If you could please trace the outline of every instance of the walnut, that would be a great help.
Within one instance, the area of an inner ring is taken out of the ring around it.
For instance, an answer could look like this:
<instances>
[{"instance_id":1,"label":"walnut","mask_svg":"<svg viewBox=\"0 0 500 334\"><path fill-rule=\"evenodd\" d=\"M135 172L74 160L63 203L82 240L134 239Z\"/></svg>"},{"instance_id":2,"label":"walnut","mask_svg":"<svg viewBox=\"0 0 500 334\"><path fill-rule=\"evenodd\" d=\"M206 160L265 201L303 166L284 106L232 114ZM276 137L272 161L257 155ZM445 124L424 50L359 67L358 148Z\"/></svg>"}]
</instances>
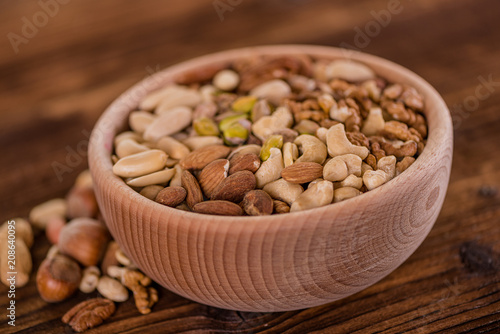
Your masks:
<instances>
[{"instance_id":1,"label":"walnut","mask_svg":"<svg viewBox=\"0 0 500 334\"><path fill-rule=\"evenodd\" d=\"M122 277L122 283L129 289L133 292L136 306L141 314L147 314L151 312L151 308L158 300L158 294L155 288L151 287L147 287L151 284L151 279L139 271L135 270L125 270Z\"/></svg>"},{"instance_id":2,"label":"walnut","mask_svg":"<svg viewBox=\"0 0 500 334\"><path fill-rule=\"evenodd\" d=\"M63 322L70 325L74 331L81 332L99 325L105 320L109 318L115 311L115 305L113 301L103 298L96 298L87 300L78 304L68 311L62 318Z\"/></svg>"},{"instance_id":3,"label":"walnut","mask_svg":"<svg viewBox=\"0 0 500 334\"><path fill-rule=\"evenodd\" d=\"M359 132L346 132L347 137L351 143L360 146L366 146L364 147L370 148L370 143L368 139L363 133Z\"/></svg>"}]
</instances>

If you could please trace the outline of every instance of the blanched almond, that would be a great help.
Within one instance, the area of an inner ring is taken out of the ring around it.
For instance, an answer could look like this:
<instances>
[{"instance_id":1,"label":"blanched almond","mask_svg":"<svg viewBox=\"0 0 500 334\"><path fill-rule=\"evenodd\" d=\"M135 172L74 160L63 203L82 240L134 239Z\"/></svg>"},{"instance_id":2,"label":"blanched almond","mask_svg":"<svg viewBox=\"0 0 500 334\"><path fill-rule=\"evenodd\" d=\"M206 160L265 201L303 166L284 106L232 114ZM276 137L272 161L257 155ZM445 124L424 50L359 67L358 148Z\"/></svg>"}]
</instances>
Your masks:
<instances>
[{"instance_id":1,"label":"blanched almond","mask_svg":"<svg viewBox=\"0 0 500 334\"><path fill-rule=\"evenodd\" d=\"M114 174L123 177L136 177L152 173L160 170L164 167L168 157L166 153L157 149L138 153L119 159L113 167Z\"/></svg>"}]
</instances>

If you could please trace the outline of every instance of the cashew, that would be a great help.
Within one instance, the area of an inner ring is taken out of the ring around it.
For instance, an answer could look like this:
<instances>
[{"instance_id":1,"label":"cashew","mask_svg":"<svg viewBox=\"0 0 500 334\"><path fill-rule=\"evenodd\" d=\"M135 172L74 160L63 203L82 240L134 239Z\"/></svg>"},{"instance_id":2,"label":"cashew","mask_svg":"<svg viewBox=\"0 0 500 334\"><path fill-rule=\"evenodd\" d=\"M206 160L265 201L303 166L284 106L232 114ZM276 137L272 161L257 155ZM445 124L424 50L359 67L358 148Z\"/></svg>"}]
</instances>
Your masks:
<instances>
[{"instance_id":1,"label":"cashew","mask_svg":"<svg viewBox=\"0 0 500 334\"><path fill-rule=\"evenodd\" d=\"M325 145L326 143L326 135L328 131L328 129L324 127L321 127L316 130L316 137L321 140Z\"/></svg>"},{"instance_id":2,"label":"cashew","mask_svg":"<svg viewBox=\"0 0 500 334\"><path fill-rule=\"evenodd\" d=\"M369 153L368 147L353 145L347 138L343 124L338 124L333 126L328 130L327 135L327 141L328 153L333 157L342 155L347 154L354 154L358 155L361 159L365 159Z\"/></svg>"},{"instance_id":3,"label":"cashew","mask_svg":"<svg viewBox=\"0 0 500 334\"><path fill-rule=\"evenodd\" d=\"M335 60L328 64L325 69L325 74L328 79L336 78L346 80L352 82L358 82L376 78L375 77L375 74L370 68L365 65L361 63L350 60Z\"/></svg>"},{"instance_id":4,"label":"cashew","mask_svg":"<svg viewBox=\"0 0 500 334\"><path fill-rule=\"evenodd\" d=\"M302 211L305 210L320 207L331 203L333 199L334 194L334 190L333 183L329 181L324 180L316 183L311 187L310 187L300 195L297 198L291 205L290 212Z\"/></svg>"},{"instance_id":5,"label":"cashew","mask_svg":"<svg viewBox=\"0 0 500 334\"><path fill-rule=\"evenodd\" d=\"M362 194L362 192L355 188L346 186L346 187L339 188L335 190L334 195L334 203L338 202L352 198L361 194Z\"/></svg>"},{"instance_id":6,"label":"cashew","mask_svg":"<svg viewBox=\"0 0 500 334\"><path fill-rule=\"evenodd\" d=\"M265 191L274 199L276 199L285 202L290 206L304 190L302 186L298 184L292 184L281 178L281 179L272 182L267 184L263 189Z\"/></svg>"},{"instance_id":7,"label":"cashew","mask_svg":"<svg viewBox=\"0 0 500 334\"><path fill-rule=\"evenodd\" d=\"M323 171L323 175L324 179L331 181L341 181L345 179L348 175L352 174L355 176L361 176L362 160L357 155L351 154L346 154L341 156L337 156L328 161L325 165Z\"/></svg>"},{"instance_id":8,"label":"cashew","mask_svg":"<svg viewBox=\"0 0 500 334\"><path fill-rule=\"evenodd\" d=\"M307 119L303 119L292 129L296 130L298 133L303 134L307 134L314 135L319 127L318 123L315 122Z\"/></svg>"},{"instance_id":9,"label":"cashew","mask_svg":"<svg viewBox=\"0 0 500 334\"><path fill-rule=\"evenodd\" d=\"M361 171L361 176L363 176L364 175L366 171L370 170L373 171L373 168L368 164L364 162L362 162Z\"/></svg>"},{"instance_id":10,"label":"cashew","mask_svg":"<svg viewBox=\"0 0 500 334\"><path fill-rule=\"evenodd\" d=\"M290 110L286 107L282 106L277 108L275 112L270 116L263 116L252 125L252 131L260 140L265 141L267 137L271 135L275 132L282 129L291 127L293 123L293 116Z\"/></svg>"},{"instance_id":11,"label":"cashew","mask_svg":"<svg viewBox=\"0 0 500 334\"><path fill-rule=\"evenodd\" d=\"M141 134L145 132L146 129L156 118L157 117L149 112L143 111L135 111L130 113L129 118L129 122L130 128L136 132Z\"/></svg>"},{"instance_id":12,"label":"cashew","mask_svg":"<svg viewBox=\"0 0 500 334\"><path fill-rule=\"evenodd\" d=\"M128 291L120 282L108 276L102 276L99 280L97 285L97 289L100 294L109 299L116 302L123 302L127 300L129 296Z\"/></svg>"},{"instance_id":13,"label":"cashew","mask_svg":"<svg viewBox=\"0 0 500 334\"><path fill-rule=\"evenodd\" d=\"M249 144L251 145L244 145L237 148L230 154L228 158L229 160L234 156L237 154L254 154L258 156L259 156L261 148L261 146L253 144Z\"/></svg>"},{"instance_id":14,"label":"cashew","mask_svg":"<svg viewBox=\"0 0 500 334\"><path fill-rule=\"evenodd\" d=\"M337 121L341 122L345 122L351 115L352 117L352 111L347 107L349 106L343 106L339 107L336 103L331 108L329 112L330 118Z\"/></svg>"},{"instance_id":15,"label":"cashew","mask_svg":"<svg viewBox=\"0 0 500 334\"><path fill-rule=\"evenodd\" d=\"M148 151L150 148L144 145L137 143L135 140L131 139L125 139L120 141L115 150L118 157L118 158L122 158L126 156L141 152Z\"/></svg>"},{"instance_id":16,"label":"cashew","mask_svg":"<svg viewBox=\"0 0 500 334\"><path fill-rule=\"evenodd\" d=\"M323 169L323 179L330 181L340 181L345 179L349 175L347 166L345 162L341 159L333 158L326 163Z\"/></svg>"},{"instance_id":17,"label":"cashew","mask_svg":"<svg viewBox=\"0 0 500 334\"><path fill-rule=\"evenodd\" d=\"M397 161L395 156L391 155L392 156L387 156L382 158L378 160L377 167L378 170L382 170L386 173L387 177L387 181L388 181L395 177L396 173L396 161Z\"/></svg>"},{"instance_id":18,"label":"cashew","mask_svg":"<svg viewBox=\"0 0 500 334\"><path fill-rule=\"evenodd\" d=\"M369 111L368 117L366 119L363 125L361 132L367 136L372 136L378 134L378 132L384 129L385 123L382 113L382 110L379 108L371 108Z\"/></svg>"},{"instance_id":19,"label":"cashew","mask_svg":"<svg viewBox=\"0 0 500 334\"><path fill-rule=\"evenodd\" d=\"M182 141L183 144L193 151L200 148L207 146L214 145L222 145L224 141L220 138L216 136L195 136L193 137L189 137Z\"/></svg>"},{"instance_id":20,"label":"cashew","mask_svg":"<svg viewBox=\"0 0 500 334\"><path fill-rule=\"evenodd\" d=\"M383 170L379 170L373 171L369 170L364 173L363 178L363 182L365 186L366 186L368 190L371 190L380 186L386 182L387 182L387 175Z\"/></svg>"},{"instance_id":21,"label":"cashew","mask_svg":"<svg viewBox=\"0 0 500 334\"><path fill-rule=\"evenodd\" d=\"M275 80L271 80L263 83L252 89L249 93L249 95L255 96L259 98L266 99L271 103L277 106L281 103L282 99L289 95L291 93L291 89L289 85L282 80L276 79Z\"/></svg>"},{"instance_id":22,"label":"cashew","mask_svg":"<svg viewBox=\"0 0 500 334\"><path fill-rule=\"evenodd\" d=\"M317 137L310 135L301 135L296 138L294 142L302 153L302 155L295 161L300 162L315 162L321 164L323 164L327 156L327 150L326 145L321 142Z\"/></svg>"},{"instance_id":23,"label":"cashew","mask_svg":"<svg viewBox=\"0 0 500 334\"><path fill-rule=\"evenodd\" d=\"M367 90L368 94L369 97L376 102L380 102L381 92L381 88L378 86L376 81L372 79L371 79L362 83L362 87L363 87Z\"/></svg>"},{"instance_id":24,"label":"cashew","mask_svg":"<svg viewBox=\"0 0 500 334\"><path fill-rule=\"evenodd\" d=\"M276 148L270 148L270 156L267 160L262 163L260 167L255 174L256 179L258 188L263 188L267 184L280 178L281 172L284 169L282 153L280 149Z\"/></svg>"},{"instance_id":25,"label":"cashew","mask_svg":"<svg viewBox=\"0 0 500 334\"><path fill-rule=\"evenodd\" d=\"M99 280L100 274L101 274L99 269L95 266L89 266L84 269L82 273L82 279L81 279L79 287L80 291L84 292L85 293L89 293L93 292L96 288Z\"/></svg>"},{"instance_id":26,"label":"cashew","mask_svg":"<svg viewBox=\"0 0 500 334\"><path fill-rule=\"evenodd\" d=\"M180 160L190 153L189 148L185 145L173 138L168 136L161 138L156 144L157 148L165 152L171 158Z\"/></svg>"},{"instance_id":27,"label":"cashew","mask_svg":"<svg viewBox=\"0 0 500 334\"><path fill-rule=\"evenodd\" d=\"M293 164L298 157L298 148L296 144L290 142L286 142L283 147L282 152L283 150L283 154L284 166L285 168Z\"/></svg>"},{"instance_id":28,"label":"cashew","mask_svg":"<svg viewBox=\"0 0 500 334\"><path fill-rule=\"evenodd\" d=\"M350 175L340 182L340 187L351 187L359 190L363 185L363 181L362 177L359 177L353 174L350 174Z\"/></svg>"}]
</instances>

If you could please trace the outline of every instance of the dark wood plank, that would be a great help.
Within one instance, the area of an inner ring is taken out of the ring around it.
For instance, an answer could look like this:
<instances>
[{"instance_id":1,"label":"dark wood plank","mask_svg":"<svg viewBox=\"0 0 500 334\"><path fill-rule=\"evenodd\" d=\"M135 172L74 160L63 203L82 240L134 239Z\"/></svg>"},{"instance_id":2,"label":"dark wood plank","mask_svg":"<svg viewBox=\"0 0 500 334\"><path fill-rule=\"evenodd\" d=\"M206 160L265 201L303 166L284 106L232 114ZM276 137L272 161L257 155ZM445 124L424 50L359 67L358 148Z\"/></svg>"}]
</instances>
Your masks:
<instances>
[{"instance_id":1,"label":"dark wood plank","mask_svg":"<svg viewBox=\"0 0 500 334\"><path fill-rule=\"evenodd\" d=\"M403 265L376 285L344 300L318 307L299 311L267 314L225 311L194 303L161 288L159 302L150 315L140 316L131 301L119 305L116 314L104 324L91 332L100 333L120 332L129 333L229 332L298 333L311 332L356 333L498 332L500 328L500 273L472 265L469 261L498 261L500 257L500 159L498 147L500 140L500 82L499 3L493 0L447 0L401 1L401 13L391 15L390 23L363 43L356 43L359 29L365 31L375 19L372 13L386 10L390 1L363 1L293 0L243 1L220 20L211 1L103 1L70 2L59 9L27 44L20 44L18 54L12 49L7 36L10 32L21 34L23 16L31 19L41 8L37 1L10 1L0 4L0 65L1 162L0 167L0 220L27 215L31 207L50 198L64 196L78 173L86 167L85 145L93 124L109 103L128 87L157 70L185 59L219 50L249 45L281 43L307 43L337 46L346 45L393 60L415 71L436 87L450 107L455 121L455 151L450 185L445 203L436 225L422 245ZM39 235L33 249L35 270L28 286L17 291L16 328L8 328L4 319L0 324L0 332L59 333L69 330L59 320L66 309L89 297L82 294L60 304L48 305L38 297L34 281L35 273L49 246L45 238ZM488 97L467 109L467 103L474 102L477 87L490 77L495 82ZM72 171L57 179L52 162L66 163L72 158ZM8 301L6 287L0 286L0 309L4 310ZM485 258L472 256L481 246L491 250ZM468 246L464 263L463 245Z\"/></svg>"}]
</instances>

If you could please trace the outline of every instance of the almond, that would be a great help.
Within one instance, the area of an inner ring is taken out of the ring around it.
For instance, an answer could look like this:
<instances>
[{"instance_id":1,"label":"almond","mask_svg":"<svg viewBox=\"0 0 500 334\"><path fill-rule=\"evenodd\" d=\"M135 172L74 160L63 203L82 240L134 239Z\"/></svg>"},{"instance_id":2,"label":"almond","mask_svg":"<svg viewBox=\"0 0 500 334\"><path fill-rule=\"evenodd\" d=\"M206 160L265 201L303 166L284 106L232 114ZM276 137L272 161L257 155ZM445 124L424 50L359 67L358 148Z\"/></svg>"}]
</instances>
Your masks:
<instances>
[{"instance_id":1,"label":"almond","mask_svg":"<svg viewBox=\"0 0 500 334\"><path fill-rule=\"evenodd\" d=\"M282 201L278 200L273 200L273 205L274 213L279 214L288 213L290 210L290 208L288 204Z\"/></svg>"},{"instance_id":2,"label":"almond","mask_svg":"<svg viewBox=\"0 0 500 334\"><path fill-rule=\"evenodd\" d=\"M199 203L194 206L193 210L198 213L218 215L233 216L239 216L243 214L242 208L238 205L234 203L228 201L220 200L214 200L212 201L207 201Z\"/></svg>"},{"instance_id":3,"label":"almond","mask_svg":"<svg viewBox=\"0 0 500 334\"><path fill-rule=\"evenodd\" d=\"M190 170L200 170L207 166L208 164L217 159L226 158L231 150L229 147L222 145L211 145L194 150L181 160L179 164L183 169Z\"/></svg>"},{"instance_id":4,"label":"almond","mask_svg":"<svg viewBox=\"0 0 500 334\"><path fill-rule=\"evenodd\" d=\"M228 177L221 182L213 192L211 198L213 200L225 200L237 203L241 202L247 192L256 188L256 181L255 177L253 173L249 171L240 171Z\"/></svg>"},{"instance_id":5,"label":"almond","mask_svg":"<svg viewBox=\"0 0 500 334\"><path fill-rule=\"evenodd\" d=\"M242 202L243 209L248 215L253 216L271 215L273 211L273 201L271 197L265 191L256 189L258 190L252 190L246 193Z\"/></svg>"},{"instance_id":6,"label":"almond","mask_svg":"<svg viewBox=\"0 0 500 334\"><path fill-rule=\"evenodd\" d=\"M310 182L314 180L323 176L323 167L321 164L314 162L297 162L282 170L281 174L282 178L288 182L292 183L299 184Z\"/></svg>"},{"instance_id":7,"label":"almond","mask_svg":"<svg viewBox=\"0 0 500 334\"><path fill-rule=\"evenodd\" d=\"M260 166L261 162L260 158L256 154L250 153L246 154L237 154L233 156L230 160L230 165L229 174L231 175L239 171L247 170L253 173L257 171Z\"/></svg>"},{"instance_id":8,"label":"almond","mask_svg":"<svg viewBox=\"0 0 500 334\"><path fill-rule=\"evenodd\" d=\"M184 187L187 193L186 198L187 205L192 209L198 203L203 201L203 195L197 180L189 171L183 171L181 179L182 187Z\"/></svg>"},{"instance_id":9,"label":"almond","mask_svg":"<svg viewBox=\"0 0 500 334\"><path fill-rule=\"evenodd\" d=\"M184 187L176 186L167 187L160 191L156 196L155 201L161 204L171 207L175 207L182 203L186 197L187 193Z\"/></svg>"},{"instance_id":10,"label":"almond","mask_svg":"<svg viewBox=\"0 0 500 334\"><path fill-rule=\"evenodd\" d=\"M230 163L227 159L217 159L206 166L201 172L198 177L198 180L202 190L206 197L210 198L212 194L215 189L228 175L228 171Z\"/></svg>"}]
</instances>

